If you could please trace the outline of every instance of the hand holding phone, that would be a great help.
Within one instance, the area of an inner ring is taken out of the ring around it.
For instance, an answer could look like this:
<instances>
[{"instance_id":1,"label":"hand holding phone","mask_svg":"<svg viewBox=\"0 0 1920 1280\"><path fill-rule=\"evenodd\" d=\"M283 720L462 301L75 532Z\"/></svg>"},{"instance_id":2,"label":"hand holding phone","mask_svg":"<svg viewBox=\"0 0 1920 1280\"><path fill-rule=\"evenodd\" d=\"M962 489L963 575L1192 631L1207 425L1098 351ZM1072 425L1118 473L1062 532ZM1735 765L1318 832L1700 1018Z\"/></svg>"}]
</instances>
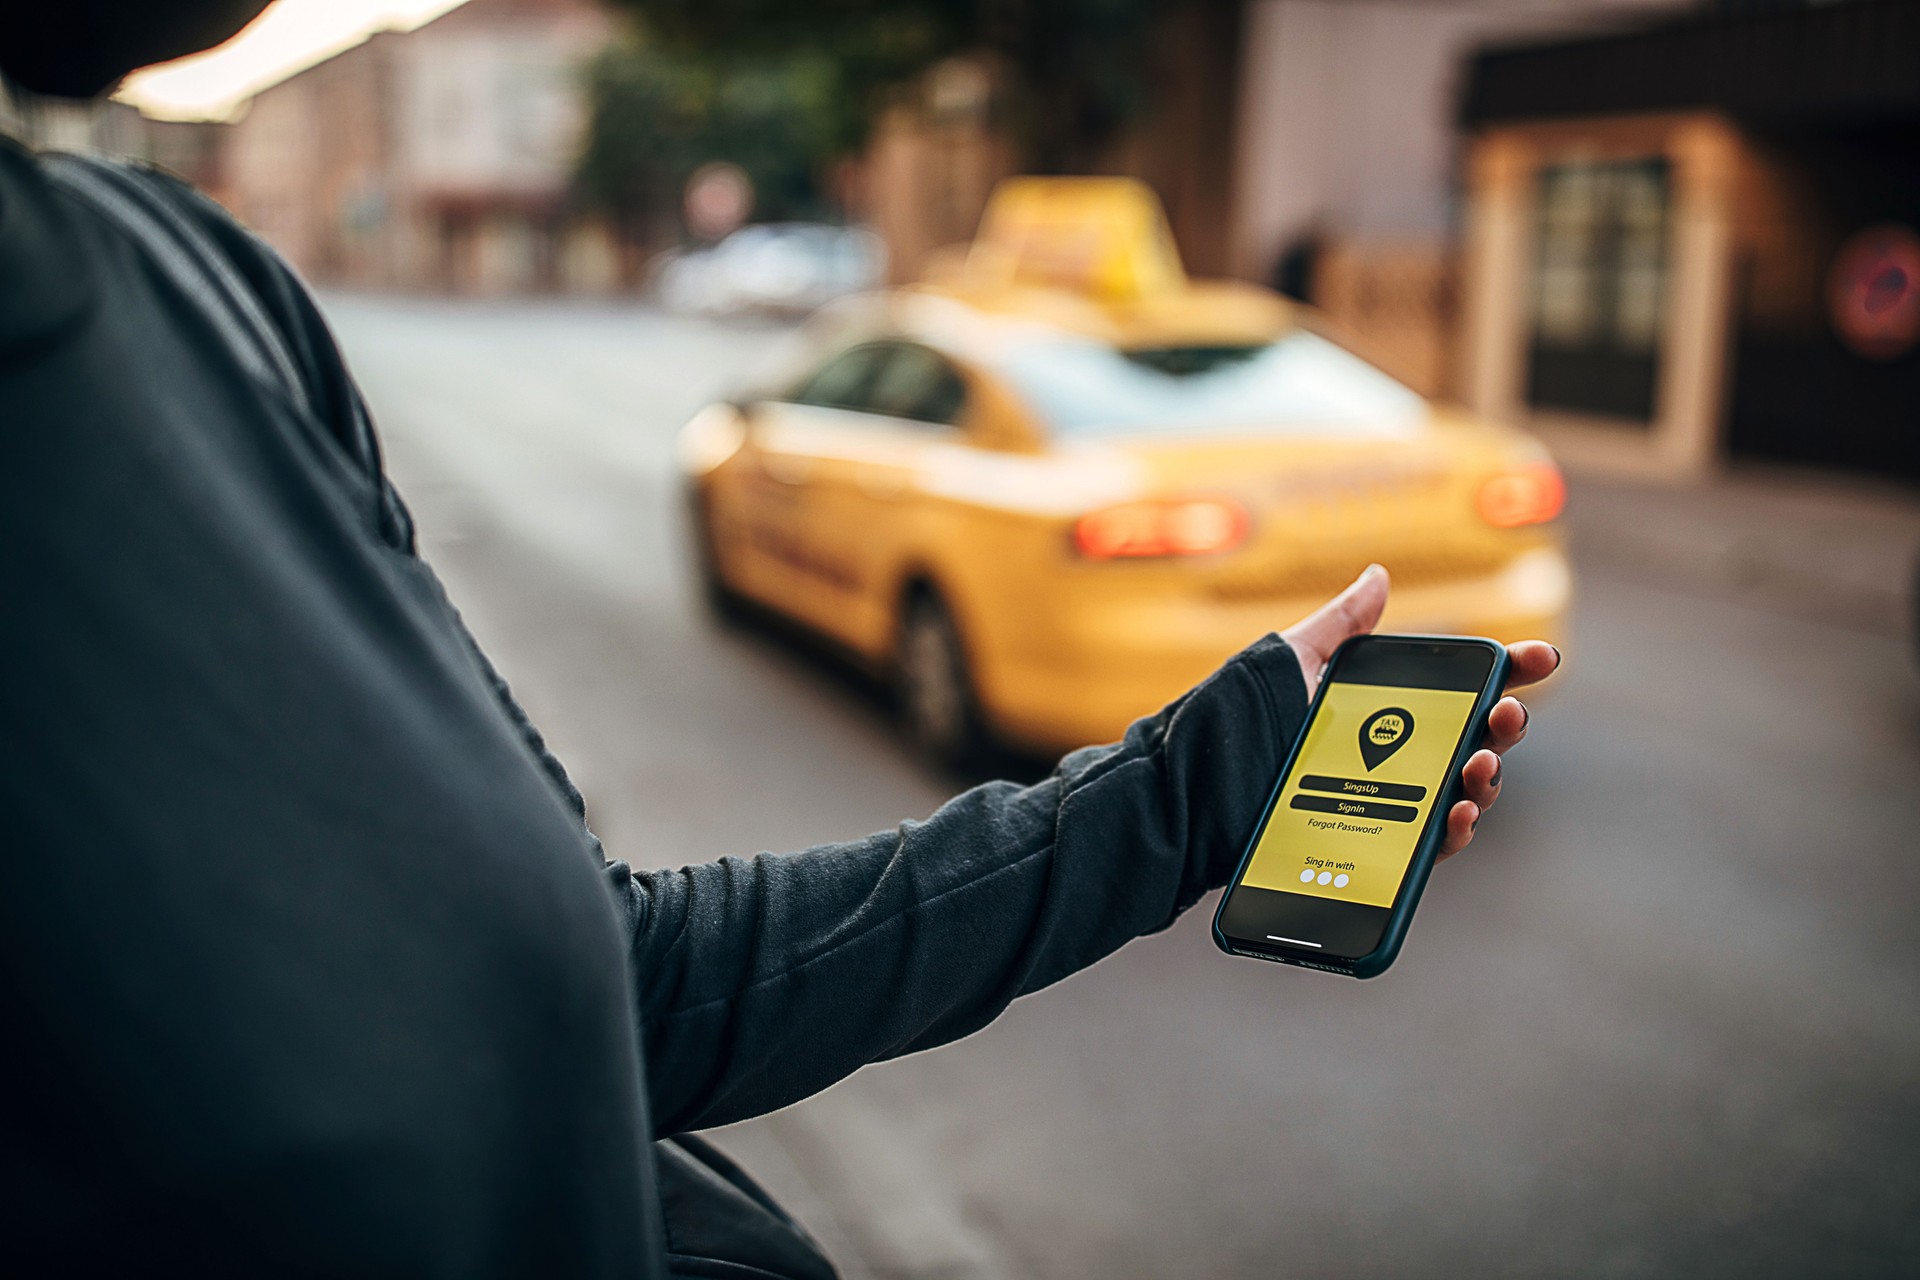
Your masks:
<instances>
[{"instance_id":1,"label":"hand holding phone","mask_svg":"<svg viewBox=\"0 0 1920 1280\"><path fill-rule=\"evenodd\" d=\"M1370 978L1392 964L1432 865L1464 846L1500 787L1501 754L1524 737L1528 712L1502 689L1539 681L1559 666L1559 652L1541 641L1506 647L1472 637L1366 635L1385 603L1386 576L1376 568L1327 608L1288 632L1314 696L1305 729L1276 782L1272 796L1215 918L1215 942L1230 952Z\"/></svg>"}]
</instances>

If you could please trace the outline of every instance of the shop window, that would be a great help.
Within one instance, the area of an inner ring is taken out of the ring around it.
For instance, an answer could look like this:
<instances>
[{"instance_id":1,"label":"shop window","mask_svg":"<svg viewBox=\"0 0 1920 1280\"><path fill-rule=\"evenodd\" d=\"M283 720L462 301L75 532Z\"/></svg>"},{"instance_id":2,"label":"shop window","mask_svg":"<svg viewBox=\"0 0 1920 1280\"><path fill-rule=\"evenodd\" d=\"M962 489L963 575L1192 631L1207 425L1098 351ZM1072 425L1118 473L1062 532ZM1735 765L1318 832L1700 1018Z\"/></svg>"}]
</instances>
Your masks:
<instances>
[{"instance_id":1,"label":"shop window","mask_svg":"<svg viewBox=\"0 0 1920 1280\"><path fill-rule=\"evenodd\" d=\"M1670 177L1666 161L1586 162L1547 167L1538 176L1537 243L1528 374L1528 401L1535 406L1647 421L1652 418L1665 307Z\"/></svg>"}]
</instances>

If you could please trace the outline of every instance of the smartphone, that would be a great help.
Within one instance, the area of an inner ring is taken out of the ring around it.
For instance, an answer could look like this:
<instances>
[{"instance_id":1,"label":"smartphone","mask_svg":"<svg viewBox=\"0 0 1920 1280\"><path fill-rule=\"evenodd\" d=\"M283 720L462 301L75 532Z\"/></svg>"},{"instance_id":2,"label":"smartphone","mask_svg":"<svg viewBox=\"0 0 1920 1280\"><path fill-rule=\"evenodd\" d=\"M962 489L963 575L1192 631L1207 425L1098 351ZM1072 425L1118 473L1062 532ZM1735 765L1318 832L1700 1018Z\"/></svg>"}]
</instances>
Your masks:
<instances>
[{"instance_id":1,"label":"smartphone","mask_svg":"<svg viewBox=\"0 0 1920 1280\"><path fill-rule=\"evenodd\" d=\"M1327 667L1305 723L1213 921L1215 943L1230 953L1366 978L1382 973L1395 959L1445 834L1446 815L1461 795L1461 771L1486 734L1487 717L1503 692L1508 672L1507 650L1496 641L1476 637L1366 634L1343 643Z\"/></svg>"}]
</instances>

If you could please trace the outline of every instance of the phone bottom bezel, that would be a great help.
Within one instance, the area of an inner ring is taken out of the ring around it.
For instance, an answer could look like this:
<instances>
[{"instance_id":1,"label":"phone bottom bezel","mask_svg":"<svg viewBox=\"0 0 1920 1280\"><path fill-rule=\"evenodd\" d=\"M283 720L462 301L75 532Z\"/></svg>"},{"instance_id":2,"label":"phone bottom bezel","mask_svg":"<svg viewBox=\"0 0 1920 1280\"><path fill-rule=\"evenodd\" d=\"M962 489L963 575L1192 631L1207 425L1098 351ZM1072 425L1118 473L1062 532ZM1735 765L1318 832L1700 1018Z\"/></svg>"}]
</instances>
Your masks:
<instances>
[{"instance_id":1,"label":"phone bottom bezel","mask_svg":"<svg viewBox=\"0 0 1920 1280\"><path fill-rule=\"evenodd\" d=\"M1377 952L1392 921L1393 909L1344 900L1244 884L1234 885L1230 900L1223 903L1219 921L1222 934L1234 945L1267 954L1317 959L1335 965L1351 965ZM1258 937L1233 931L1238 928L1247 928L1258 933ZM1275 940L1275 934L1296 940L1291 943Z\"/></svg>"}]
</instances>

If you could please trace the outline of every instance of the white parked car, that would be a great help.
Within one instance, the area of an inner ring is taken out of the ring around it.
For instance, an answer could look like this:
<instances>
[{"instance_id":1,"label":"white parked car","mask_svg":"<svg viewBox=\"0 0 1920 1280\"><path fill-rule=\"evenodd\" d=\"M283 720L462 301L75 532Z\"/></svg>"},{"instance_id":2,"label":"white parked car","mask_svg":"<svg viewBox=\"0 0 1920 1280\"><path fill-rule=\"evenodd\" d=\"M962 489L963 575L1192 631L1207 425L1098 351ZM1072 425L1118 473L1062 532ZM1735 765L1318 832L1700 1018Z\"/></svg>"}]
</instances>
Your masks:
<instances>
[{"instance_id":1,"label":"white parked car","mask_svg":"<svg viewBox=\"0 0 1920 1280\"><path fill-rule=\"evenodd\" d=\"M746 226L711 247L666 251L653 261L650 292L667 310L689 314L720 315L754 311L802 315L835 298L872 289L884 283L887 263L884 242L867 228L808 223L772 223Z\"/></svg>"}]
</instances>

